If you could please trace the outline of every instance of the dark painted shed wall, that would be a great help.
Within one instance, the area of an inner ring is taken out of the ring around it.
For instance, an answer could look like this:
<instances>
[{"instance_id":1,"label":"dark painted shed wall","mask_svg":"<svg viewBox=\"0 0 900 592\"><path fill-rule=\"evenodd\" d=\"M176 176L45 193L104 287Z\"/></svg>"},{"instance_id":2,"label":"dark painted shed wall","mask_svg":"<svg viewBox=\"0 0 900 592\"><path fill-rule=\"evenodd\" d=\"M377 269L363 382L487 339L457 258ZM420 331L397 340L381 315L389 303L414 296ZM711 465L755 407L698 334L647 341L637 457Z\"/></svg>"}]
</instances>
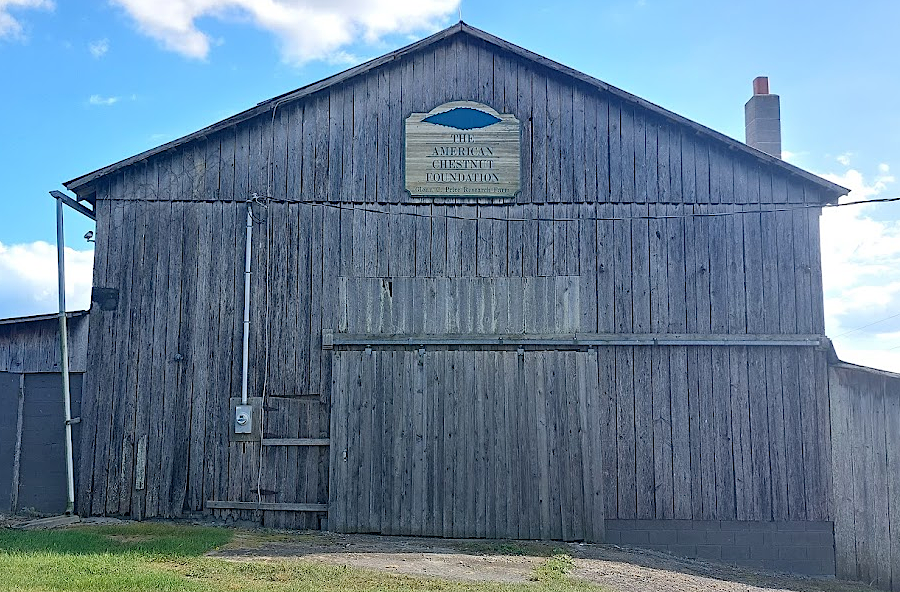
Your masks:
<instances>
[{"instance_id":1,"label":"dark painted shed wall","mask_svg":"<svg viewBox=\"0 0 900 592\"><path fill-rule=\"evenodd\" d=\"M19 395L21 374L0 372L0 408L5 410L0 419L0 512L34 511L46 514L60 514L66 509L67 483L66 479L64 414L62 398L62 379L60 373L30 373L24 375L24 399L22 403L21 432L18 431L19 419ZM79 417L81 409L83 373L72 373L70 384L71 408L72 417ZM17 503L12 507L13 474L17 439L20 443L19 471ZM75 424L72 428L74 461L78 467L80 456L80 424ZM79 485L77 471L75 477L76 491Z\"/></svg>"}]
</instances>

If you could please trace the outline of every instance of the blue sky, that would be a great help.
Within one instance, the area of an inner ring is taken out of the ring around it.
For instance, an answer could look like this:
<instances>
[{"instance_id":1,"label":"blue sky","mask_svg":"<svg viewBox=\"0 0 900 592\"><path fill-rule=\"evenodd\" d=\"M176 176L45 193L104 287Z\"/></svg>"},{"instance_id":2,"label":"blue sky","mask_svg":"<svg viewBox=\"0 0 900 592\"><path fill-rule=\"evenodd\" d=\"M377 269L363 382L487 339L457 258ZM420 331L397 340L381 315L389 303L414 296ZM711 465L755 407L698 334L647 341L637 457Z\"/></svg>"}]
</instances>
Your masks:
<instances>
[{"instance_id":1,"label":"blue sky","mask_svg":"<svg viewBox=\"0 0 900 592\"><path fill-rule=\"evenodd\" d=\"M401 46L457 21L460 9L466 22L642 97L742 141L744 108L754 76L769 75L772 91L781 95L785 156L789 161L853 189L854 199L900 196L894 176L900 169L900 44L895 28L900 19L900 4L893 2L661 2L652 0L569 2L418 0L117 0L96 3L43 0L0 0L0 72L5 83L0 99L0 170L4 183L0 207L0 317L53 311L55 306L54 203L46 194L64 181L188 133L270 98ZM900 372L900 204L838 209L822 217L828 331L843 358ZM90 247L81 236L92 226L72 212L67 217L72 308L86 306L90 283Z\"/></svg>"}]
</instances>

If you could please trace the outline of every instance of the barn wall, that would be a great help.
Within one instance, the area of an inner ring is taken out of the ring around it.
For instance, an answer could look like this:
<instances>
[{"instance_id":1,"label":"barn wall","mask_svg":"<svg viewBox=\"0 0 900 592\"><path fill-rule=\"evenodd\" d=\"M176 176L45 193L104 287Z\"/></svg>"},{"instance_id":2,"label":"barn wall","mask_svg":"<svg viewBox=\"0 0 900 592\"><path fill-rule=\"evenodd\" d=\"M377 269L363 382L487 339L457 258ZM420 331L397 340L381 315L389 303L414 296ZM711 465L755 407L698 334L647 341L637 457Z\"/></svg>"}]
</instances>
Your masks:
<instances>
[{"instance_id":1,"label":"barn wall","mask_svg":"<svg viewBox=\"0 0 900 592\"><path fill-rule=\"evenodd\" d=\"M379 278L401 285L405 278L577 278L577 332L632 334L823 334L818 208L778 210L781 204L820 204L815 187L705 139L637 106L460 35L301 100L284 103L275 111L110 174L95 183L98 219L94 285L121 290L117 310L92 310L85 398L79 512L169 517L202 510L207 500L322 504L328 501L329 450L322 446L262 447L260 443L230 443L229 399L240 392L245 201L254 193L272 199L254 206L252 310L250 341L250 394L267 398L264 436L286 438L330 438L332 354L321 347L322 330L341 331L340 279ZM594 431L601 440L606 519L829 520L831 449L824 354L809 347L611 346L597 348L597 385L605 403ZM523 124L523 190L515 204L441 203L410 205L402 188L403 119L460 97L480 101L516 115ZM274 526L319 527L323 513L215 511L218 515L259 520ZM401 290L392 305L413 323L422 309ZM478 328L474 308L461 321Z\"/></svg>"},{"instance_id":2,"label":"barn wall","mask_svg":"<svg viewBox=\"0 0 900 592\"><path fill-rule=\"evenodd\" d=\"M695 212L734 210L736 206L611 204L475 206L442 205L352 206L271 203L255 213L249 392L267 395L267 435L279 437L329 437L331 354L320 349L322 329L340 330L340 278L524 278L578 275L578 331L605 333L805 334L823 332L818 254L818 218L815 210L687 218ZM229 398L240 392L240 354L245 205L238 203L134 202L99 199L95 285L121 289L116 311L91 311L91 344L85 416L82 472L90 476L78 502L93 513L169 516L200 510L209 499L257 501L257 483L263 501L324 503L328 496L328 450L318 447L261 449L258 443L228 444ZM807 347L622 347L598 348L598 379L606 404L598 431L602 440L606 518L688 518L708 520L828 520L830 450L824 354ZM264 512L268 524L317 526L317 515ZM134 489L138 445L146 437L146 488ZM412 318L420 310L408 299L397 306ZM663 214L686 217L647 221L633 216Z\"/></svg>"},{"instance_id":3,"label":"barn wall","mask_svg":"<svg viewBox=\"0 0 900 592\"><path fill-rule=\"evenodd\" d=\"M864 581L885 590L900 590L900 528L896 525L900 511L900 376L865 368L838 364L829 367L834 483L834 527L837 576L846 579Z\"/></svg>"}]
</instances>

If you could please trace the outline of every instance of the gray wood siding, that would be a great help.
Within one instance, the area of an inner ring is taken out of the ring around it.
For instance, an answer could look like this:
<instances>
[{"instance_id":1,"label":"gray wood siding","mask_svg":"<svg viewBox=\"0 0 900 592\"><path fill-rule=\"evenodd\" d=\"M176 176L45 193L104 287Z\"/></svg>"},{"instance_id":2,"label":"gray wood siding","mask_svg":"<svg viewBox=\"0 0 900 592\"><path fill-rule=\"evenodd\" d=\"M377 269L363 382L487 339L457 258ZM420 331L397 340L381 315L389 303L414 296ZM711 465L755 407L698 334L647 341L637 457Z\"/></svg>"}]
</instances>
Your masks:
<instances>
[{"instance_id":1,"label":"gray wood siding","mask_svg":"<svg viewBox=\"0 0 900 592\"><path fill-rule=\"evenodd\" d=\"M0 372L28 373L47 372L60 372L60 363L59 322L57 318L36 321L28 321L0 324ZM80 373L85 371L87 355L89 321L87 316L81 314L67 319L68 335L69 363L70 371Z\"/></svg>"},{"instance_id":2,"label":"gray wood siding","mask_svg":"<svg viewBox=\"0 0 900 592\"><path fill-rule=\"evenodd\" d=\"M265 397L264 437L270 439L358 438L331 432L333 353L322 349L322 331L493 332L504 322L533 331L615 334L787 335L824 333L818 209L796 207L821 203L820 187L722 145L662 115L468 36L457 36L427 47L259 116L121 169L96 181L97 234L94 283L121 293L116 311L92 310L83 411L80 513L170 517L203 510L206 500L303 504L328 503L333 453L325 446L276 446L229 442L229 399L240 393L245 202L254 194L271 199L255 208L249 394ZM829 519L831 453L824 353L806 347L598 346L590 366L600 403L586 430L603 444L583 448L601 454L603 503L606 517L771 520ZM411 203L402 188L403 120L455 98L481 101L522 121L523 190L514 203ZM317 528L324 513L214 509L215 514L283 527ZM445 443L434 443L418 466L438 466ZM349 288L367 295L364 301L340 306ZM501 457L531 471L522 450ZM382 403L406 409L401 397Z\"/></svg>"},{"instance_id":3,"label":"gray wood siding","mask_svg":"<svg viewBox=\"0 0 900 592\"><path fill-rule=\"evenodd\" d=\"M837 364L828 368L831 411L831 431L833 455L836 576L841 578L862 581L885 590L900 590L900 537L897 533L896 521L900 513L900 376L848 365Z\"/></svg>"},{"instance_id":4,"label":"gray wood siding","mask_svg":"<svg viewBox=\"0 0 900 592\"><path fill-rule=\"evenodd\" d=\"M152 157L124 170L126 179L114 196L118 199L172 200L246 200L252 192L287 201L342 202L397 204L410 200L403 188L403 121L413 112L427 112L446 101L467 99L486 103L502 113L513 113L522 123L522 188L517 204L569 203L776 204L822 203L822 196L812 183L762 163L655 112L468 36L451 38L306 97L278 104L275 110Z\"/></svg>"},{"instance_id":5,"label":"gray wood siding","mask_svg":"<svg viewBox=\"0 0 900 592\"><path fill-rule=\"evenodd\" d=\"M599 466L601 439L596 430L598 403L596 352L393 349L334 351L334 435L332 439L333 487L329 509L329 528L341 532L373 532L435 536L603 541L603 476Z\"/></svg>"},{"instance_id":6,"label":"gray wood siding","mask_svg":"<svg viewBox=\"0 0 900 592\"><path fill-rule=\"evenodd\" d=\"M403 289L403 278L470 278L472 284L577 275L577 316L570 321L580 332L733 334L822 332L821 293L818 280L796 281L798 275L817 273L817 210L655 220L595 220L643 215L727 212L743 206L662 204L388 205L274 203L258 209L254 240L250 393L267 397L265 436L275 438L329 438L332 356L321 349L321 330L339 330L345 313L339 306L342 281L365 278L392 280L405 323L421 313L418 295ZM228 398L240 392L240 357L245 205L237 202L123 201L107 199L129 183L125 174L99 199L95 285L118 288L122 295L117 311L93 311L84 409L82 475L90 475L79 493L79 505L93 513L170 516L203 509L204 500L256 501L258 485L263 502L324 503L328 500L328 449L321 447L263 447L256 443L228 443ZM598 383L603 402L595 428L602 435L605 511L610 518L828 519L831 447L822 431L828 421L823 354L805 347L621 347L598 348ZM317 514L264 511L265 524L317 527ZM147 436L146 490L134 490L136 446ZM254 518L254 512L215 510L219 513Z\"/></svg>"}]
</instances>

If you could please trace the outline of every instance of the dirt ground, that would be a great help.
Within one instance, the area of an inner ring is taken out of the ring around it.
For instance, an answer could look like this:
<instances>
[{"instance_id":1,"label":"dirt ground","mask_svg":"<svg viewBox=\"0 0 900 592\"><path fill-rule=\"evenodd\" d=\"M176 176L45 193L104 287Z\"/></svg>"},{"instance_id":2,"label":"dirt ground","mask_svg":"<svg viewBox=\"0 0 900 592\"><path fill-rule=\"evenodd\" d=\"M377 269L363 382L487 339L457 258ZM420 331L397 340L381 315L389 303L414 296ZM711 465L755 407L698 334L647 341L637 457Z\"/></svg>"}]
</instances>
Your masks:
<instances>
[{"instance_id":1,"label":"dirt ground","mask_svg":"<svg viewBox=\"0 0 900 592\"><path fill-rule=\"evenodd\" d=\"M330 533L288 533L266 536L242 532L226 547L210 554L223 558L246 561L294 558L404 574L474 581L524 582L529 580L535 567L551 555L562 552L574 558L575 567L570 576L598 584L612 592L698 592L823 591L830 592L875 591L865 585L829 579L806 578L730 567L721 564L677 558L663 553L606 545L477 540L456 540L365 535L342 535Z\"/></svg>"},{"instance_id":2,"label":"dirt ground","mask_svg":"<svg viewBox=\"0 0 900 592\"><path fill-rule=\"evenodd\" d=\"M236 561L307 560L416 576L424 576L466 581L525 582L533 577L534 569L552 555L562 553L573 557L575 567L568 575L597 584L610 592L813 592L879 592L875 589L860 583L828 579L809 578L738 568L716 563L678 558L661 552L616 546L573 543L468 539L447 539L362 535L346 535L323 532L270 531L242 529L237 531L232 542L208 555ZM29 518L0 515L0 527L20 526ZM81 524L122 523L115 519L96 518L85 520Z\"/></svg>"}]
</instances>

